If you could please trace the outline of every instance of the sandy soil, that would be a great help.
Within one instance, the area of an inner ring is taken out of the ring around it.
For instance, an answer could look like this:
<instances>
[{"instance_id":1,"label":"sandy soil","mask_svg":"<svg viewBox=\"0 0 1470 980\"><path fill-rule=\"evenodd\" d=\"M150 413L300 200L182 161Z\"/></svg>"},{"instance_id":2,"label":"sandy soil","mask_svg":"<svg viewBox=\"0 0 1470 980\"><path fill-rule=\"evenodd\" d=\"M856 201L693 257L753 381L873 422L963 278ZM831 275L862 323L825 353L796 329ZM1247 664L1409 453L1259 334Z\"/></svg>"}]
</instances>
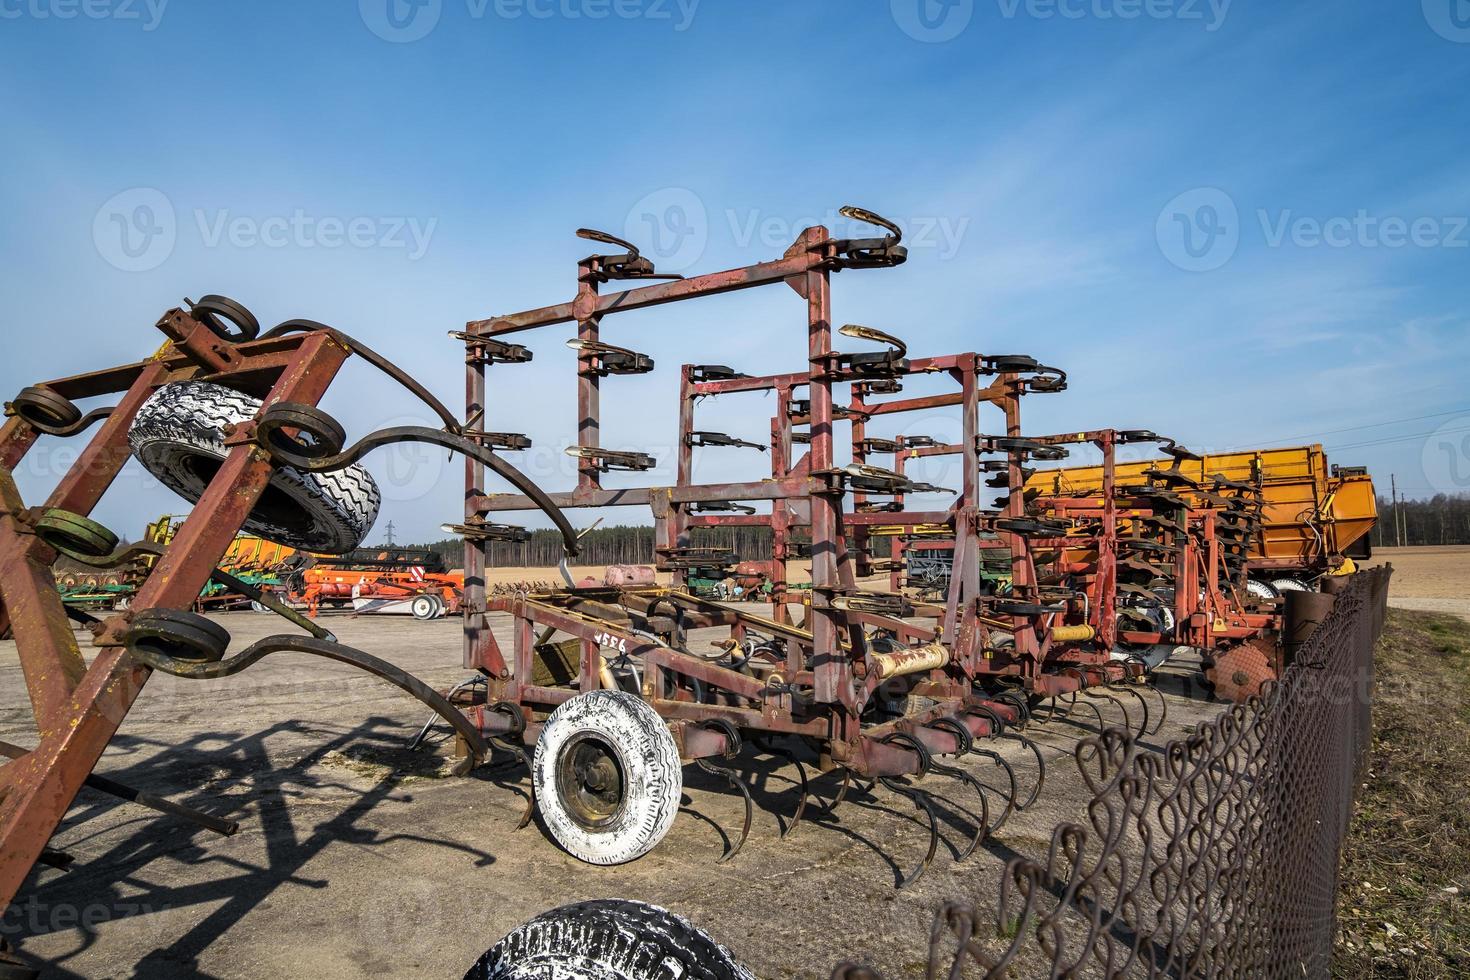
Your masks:
<instances>
[{"instance_id":1,"label":"sandy soil","mask_svg":"<svg viewBox=\"0 0 1470 980\"><path fill-rule=\"evenodd\" d=\"M1390 604L1404 609L1452 613L1470 619L1470 546L1446 546L1442 547L1375 548L1373 560L1362 563L1367 566L1392 564L1394 568L1390 589Z\"/></svg>"}]
</instances>

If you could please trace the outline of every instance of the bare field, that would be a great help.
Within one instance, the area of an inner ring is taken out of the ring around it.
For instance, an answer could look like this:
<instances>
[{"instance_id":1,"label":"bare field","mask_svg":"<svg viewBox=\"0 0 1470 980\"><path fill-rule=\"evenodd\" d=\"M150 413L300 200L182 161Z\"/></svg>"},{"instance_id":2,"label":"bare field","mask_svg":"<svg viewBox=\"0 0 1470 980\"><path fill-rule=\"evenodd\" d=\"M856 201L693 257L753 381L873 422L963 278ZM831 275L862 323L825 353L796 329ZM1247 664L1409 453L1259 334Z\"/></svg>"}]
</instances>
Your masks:
<instances>
[{"instance_id":1,"label":"bare field","mask_svg":"<svg viewBox=\"0 0 1470 980\"><path fill-rule=\"evenodd\" d=\"M1377 548L1371 561L1363 562L1364 566L1392 564L1395 569L1390 588L1390 603L1398 608L1455 614L1470 620L1470 546L1439 546L1435 547Z\"/></svg>"}]
</instances>

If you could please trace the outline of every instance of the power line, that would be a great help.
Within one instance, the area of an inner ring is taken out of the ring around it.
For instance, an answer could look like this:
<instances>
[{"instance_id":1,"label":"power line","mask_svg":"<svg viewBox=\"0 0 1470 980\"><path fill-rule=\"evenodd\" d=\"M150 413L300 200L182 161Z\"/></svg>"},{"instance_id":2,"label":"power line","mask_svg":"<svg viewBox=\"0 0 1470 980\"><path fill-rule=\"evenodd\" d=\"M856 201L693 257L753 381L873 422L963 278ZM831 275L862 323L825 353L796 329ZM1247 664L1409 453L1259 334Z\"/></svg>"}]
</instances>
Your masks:
<instances>
[{"instance_id":1,"label":"power line","mask_svg":"<svg viewBox=\"0 0 1470 980\"><path fill-rule=\"evenodd\" d=\"M1342 428L1271 440L1267 445L1273 445L1277 443L1286 443L1317 438L1323 436L1393 425L1465 413L1470 413L1470 407L1464 407L1454 410L1363 425ZM1232 447L1234 449L1246 448L1245 444ZM1259 443L1254 443L1250 445L1259 445Z\"/></svg>"},{"instance_id":2,"label":"power line","mask_svg":"<svg viewBox=\"0 0 1470 980\"><path fill-rule=\"evenodd\" d=\"M1470 432L1470 426L1467 426L1412 434L1353 444L1342 444L1325 447L1334 450L1352 449L1379 446L1425 438L1442 433Z\"/></svg>"}]
</instances>

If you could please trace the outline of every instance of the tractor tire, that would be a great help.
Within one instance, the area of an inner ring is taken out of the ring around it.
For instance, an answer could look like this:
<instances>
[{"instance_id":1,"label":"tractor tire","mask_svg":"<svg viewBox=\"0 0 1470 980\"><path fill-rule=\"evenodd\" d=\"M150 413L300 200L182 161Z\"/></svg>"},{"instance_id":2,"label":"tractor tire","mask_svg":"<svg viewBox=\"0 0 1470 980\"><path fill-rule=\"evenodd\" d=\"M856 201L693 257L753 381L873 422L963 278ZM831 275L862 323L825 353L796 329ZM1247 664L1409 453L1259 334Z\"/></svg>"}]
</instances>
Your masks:
<instances>
[{"instance_id":1,"label":"tractor tire","mask_svg":"<svg viewBox=\"0 0 1470 980\"><path fill-rule=\"evenodd\" d=\"M558 845L578 859L596 865L621 865L642 856L661 841L675 820L682 794L682 766L676 743L661 717L644 700L627 692L604 691L582 693L559 706L548 719L537 742L532 768L535 794L546 829Z\"/></svg>"},{"instance_id":2,"label":"tractor tire","mask_svg":"<svg viewBox=\"0 0 1470 980\"><path fill-rule=\"evenodd\" d=\"M1313 591L1307 584L1299 579L1287 577L1274 580L1269 584L1280 594L1287 592L1308 592Z\"/></svg>"},{"instance_id":3,"label":"tractor tire","mask_svg":"<svg viewBox=\"0 0 1470 980\"><path fill-rule=\"evenodd\" d=\"M263 403L258 399L207 381L180 381L160 387L141 407L128 432L133 453L151 474L170 489L196 504L229 453L222 434L225 427L253 419ZM275 467L267 487L242 528L269 541L310 552L342 554L358 548L376 520L381 500L380 491L367 469L355 464L334 472L304 473L288 466Z\"/></svg>"},{"instance_id":4,"label":"tractor tire","mask_svg":"<svg viewBox=\"0 0 1470 980\"><path fill-rule=\"evenodd\" d=\"M736 961L731 952L688 921L657 906L622 900L597 900L564 906L547 912L519 926L489 949L466 975L463 980L753 980L753 975Z\"/></svg>"}]
</instances>

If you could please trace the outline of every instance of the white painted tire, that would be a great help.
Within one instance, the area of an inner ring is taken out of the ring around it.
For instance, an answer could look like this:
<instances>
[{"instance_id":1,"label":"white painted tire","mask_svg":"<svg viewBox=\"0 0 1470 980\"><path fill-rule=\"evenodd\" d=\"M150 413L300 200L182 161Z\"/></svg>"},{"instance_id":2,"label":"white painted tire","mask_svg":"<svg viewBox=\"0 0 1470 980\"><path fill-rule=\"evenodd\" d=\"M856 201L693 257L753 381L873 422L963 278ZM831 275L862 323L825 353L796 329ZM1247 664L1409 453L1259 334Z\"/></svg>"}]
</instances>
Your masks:
<instances>
[{"instance_id":1,"label":"white painted tire","mask_svg":"<svg viewBox=\"0 0 1470 980\"><path fill-rule=\"evenodd\" d=\"M632 901L600 900L567 905L547 912L519 926L489 949L465 976L464 980L753 980L752 974L736 961L730 951L683 918L657 906Z\"/></svg>"},{"instance_id":2,"label":"white painted tire","mask_svg":"<svg viewBox=\"0 0 1470 980\"><path fill-rule=\"evenodd\" d=\"M425 621L437 618L442 614L442 608L436 601L434 596L427 594L421 594L413 598L410 602L410 612L416 620Z\"/></svg>"},{"instance_id":3,"label":"white painted tire","mask_svg":"<svg viewBox=\"0 0 1470 980\"><path fill-rule=\"evenodd\" d=\"M1280 598L1280 593L1274 585L1263 580L1252 578L1247 580L1247 594L1252 598L1264 600L1270 600Z\"/></svg>"},{"instance_id":4,"label":"white painted tire","mask_svg":"<svg viewBox=\"0 0 1470 980\"><path fill-rule=\"evenodd\" d=\"M1279 593L1292 592L1308 592L1312 591L1306 583L1298 579L1289 577L1274 580L1270 583L1275 590Z\"/></svg>"},{"instance_id":5,"label":"white painted tire","mask_svg":"<svg viewBox=\"0 0 1470 980\"><path fill-rule=\"evenodd\" d=\"M146 469L168 488L196 504L230 450L224 444L224 427L254 419L262 405L261 400L217 384L199 381L184 381L163 385L146 400L130 425L128 437L131 450ZM369 472L355 463L338 471L311 473L280 465L273 470L267 489L243 525L243 529L270 541L313 553L343 554L358 547L374 525L380 505L380 492Z\"/></svg>"},{"instance_id":6,"label":"white painted tire","mask_svg":"<svg viewBox=\"0 0 1470 980\"><path fill-rule=\"evenodd\" d=\"M537 803L546 829L559 846L580 860L597 865L617 865L637 859L657 845L670 829L678 810L682 794L682 765L674 739L657 713L639 697L625 692L593 691L579 695L562 704L549 717L538 740L533 761L533 778ZM590 772L591 780L578 780L578 770Z\"/></svg>"}]
</instances>

